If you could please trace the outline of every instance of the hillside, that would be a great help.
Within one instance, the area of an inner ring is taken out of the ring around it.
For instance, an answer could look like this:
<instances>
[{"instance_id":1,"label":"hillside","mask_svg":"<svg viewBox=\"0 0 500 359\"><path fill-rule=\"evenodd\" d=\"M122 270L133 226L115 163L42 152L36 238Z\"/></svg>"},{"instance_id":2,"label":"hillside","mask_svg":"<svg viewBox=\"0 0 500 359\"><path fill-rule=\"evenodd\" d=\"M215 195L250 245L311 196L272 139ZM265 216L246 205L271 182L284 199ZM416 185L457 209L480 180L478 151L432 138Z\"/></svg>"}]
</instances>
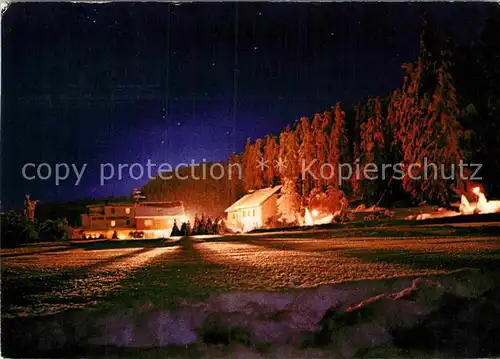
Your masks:
<instances>
[{"instance_id":1,"label":"hillside","mask_svg":"<svg viewBox=\"0 0 500 359\"><path fill-rule=\"evenodd\" d=\"M225 209L231 205L234 201L242 195L239 189L241 186L241 181L236 178L229 180L226 176L220 180L211 178L209 170L212 163L205 163L199 166L180 168L177 175L173 172L169 172L162 175L163 179L159 176L146 184L142 189L143 193L147 199L153 201L157 200L168 201L182 201L188 216L193 217L196 213L200 214L203 213L208 216L213 217L222 216ZM220 174L218 167L213 173ZM205 176L203 176L203 166L205 166Z\"/></svg>"}]
</instances>

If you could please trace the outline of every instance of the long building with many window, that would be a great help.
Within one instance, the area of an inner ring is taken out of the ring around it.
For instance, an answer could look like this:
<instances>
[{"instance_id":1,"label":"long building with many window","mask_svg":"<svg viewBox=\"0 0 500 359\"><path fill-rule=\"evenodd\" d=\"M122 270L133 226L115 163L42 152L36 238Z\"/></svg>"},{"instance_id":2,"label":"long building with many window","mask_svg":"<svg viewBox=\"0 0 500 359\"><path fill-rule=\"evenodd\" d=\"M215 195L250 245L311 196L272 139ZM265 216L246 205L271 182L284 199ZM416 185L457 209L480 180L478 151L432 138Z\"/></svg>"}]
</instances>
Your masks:
<instances>
[{"instance_id":1,"label":"long building with many window","mask_svg":"<svg viewBox=\"0 0 500 359\"><path fill-rule=\"evenodd\" d=\"M132 238L140 232L144 238L165 238L170 236L171 230L175 220L179 225L187 220L182 202L141 202L139 203L110 203L91 205L87 206L88 212L81 215L82 223L81 233L87 237L99 238L103 236L107 238L113 238L114 235L120 239Z\"/></svg>"}]
</instances>

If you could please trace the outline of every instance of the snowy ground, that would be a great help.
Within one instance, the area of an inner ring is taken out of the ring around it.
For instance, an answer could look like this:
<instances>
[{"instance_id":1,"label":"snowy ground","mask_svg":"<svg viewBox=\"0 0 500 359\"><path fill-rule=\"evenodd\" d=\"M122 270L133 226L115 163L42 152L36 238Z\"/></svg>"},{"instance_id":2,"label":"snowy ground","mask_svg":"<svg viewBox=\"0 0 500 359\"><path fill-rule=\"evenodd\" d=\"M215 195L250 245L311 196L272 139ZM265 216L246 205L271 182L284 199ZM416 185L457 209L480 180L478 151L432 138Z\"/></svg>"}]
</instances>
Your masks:
<instances>
[{"instance_id":1,"label":"snowy ground","mask_svg":"<svg viewBox=\"0 0 500 359\"><path fill-rule=\"evenodd\" d=\"M363 286L378 288L375 283L397 277L406 278L403 288L392 288L397 291L411 285L411 278L442 275L466 268L495 273L500 257L500 238L495 227L412 226L408 227L386 227L355 229L244 235L219 238L185 239L165 245L161 241L99 242L88 245L51 244L1 251L2 279L2 316L4 323L17 328L24 317L32 323L39 320L40 315L50 318L69 309L84 309L83 313L93 318L147 310L164 311L212 301L221 293L249 291L296 292L347 281L378 280L364 282Z\"/></svg>"}]
</instances>

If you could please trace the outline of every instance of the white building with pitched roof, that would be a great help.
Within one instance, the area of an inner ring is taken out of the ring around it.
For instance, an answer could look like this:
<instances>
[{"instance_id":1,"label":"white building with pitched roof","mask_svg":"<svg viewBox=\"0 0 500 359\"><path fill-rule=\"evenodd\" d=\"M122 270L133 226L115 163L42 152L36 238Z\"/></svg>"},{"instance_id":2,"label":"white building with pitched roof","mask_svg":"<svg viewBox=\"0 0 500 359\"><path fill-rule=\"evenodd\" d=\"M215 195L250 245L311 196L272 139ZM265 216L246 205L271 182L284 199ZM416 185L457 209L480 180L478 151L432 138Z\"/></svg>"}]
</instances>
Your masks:
<instances>
[{"instance_id":1,"label":"white building with pitched roof","mask_svg":"<svg viewBox=\"0 0 500 359\"><path fill-rule=\"evenodd\" d=\"M278 216L277 201L282 185L264 188L259 190L252 191L241 198L224 211L227 213L227 224L230 228L244 232L265 226L269 219Z\"/></svg>"}]
</instances>

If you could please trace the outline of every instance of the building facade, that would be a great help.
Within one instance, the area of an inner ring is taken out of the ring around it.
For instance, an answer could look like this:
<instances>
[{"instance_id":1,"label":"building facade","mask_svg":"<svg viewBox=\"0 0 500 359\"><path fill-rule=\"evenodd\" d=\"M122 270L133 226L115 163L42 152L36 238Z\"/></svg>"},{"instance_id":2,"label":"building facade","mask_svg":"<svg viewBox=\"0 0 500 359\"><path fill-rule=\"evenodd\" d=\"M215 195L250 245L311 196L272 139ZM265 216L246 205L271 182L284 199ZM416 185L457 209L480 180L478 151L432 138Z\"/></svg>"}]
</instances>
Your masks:
<instances>
[{"instance_id":1,"label":"building facade","mask_svg":"<svg viewBox=\"0 0 500 359\"><path fill-rule=\"evenodd\" d=\"M277 201L282 185L270 187L254 191L245 195L224 211L227 213L227 218L226 222L229 228L243 232L247 232L253 229L264 227L270 219L278 215Z\"/></svg>"},{"instance_id":2,"label":"building facade","mask_svg":"<svg viewBox=\"0 0 500 359\"><path fill-rule=\"evenodd\" d=\"M184 208L181 202L143 202L139 203L116 203L92 205L87 206L87 213L81 215L83 236L97 238L101 236L108 238L112 238L115 232L117 237L121 239L131 238L134 232L141 232L144 238L164 238L169 237L175 220L179 224L187 220L185 214Z\"/></svg>"}]
</instances>

